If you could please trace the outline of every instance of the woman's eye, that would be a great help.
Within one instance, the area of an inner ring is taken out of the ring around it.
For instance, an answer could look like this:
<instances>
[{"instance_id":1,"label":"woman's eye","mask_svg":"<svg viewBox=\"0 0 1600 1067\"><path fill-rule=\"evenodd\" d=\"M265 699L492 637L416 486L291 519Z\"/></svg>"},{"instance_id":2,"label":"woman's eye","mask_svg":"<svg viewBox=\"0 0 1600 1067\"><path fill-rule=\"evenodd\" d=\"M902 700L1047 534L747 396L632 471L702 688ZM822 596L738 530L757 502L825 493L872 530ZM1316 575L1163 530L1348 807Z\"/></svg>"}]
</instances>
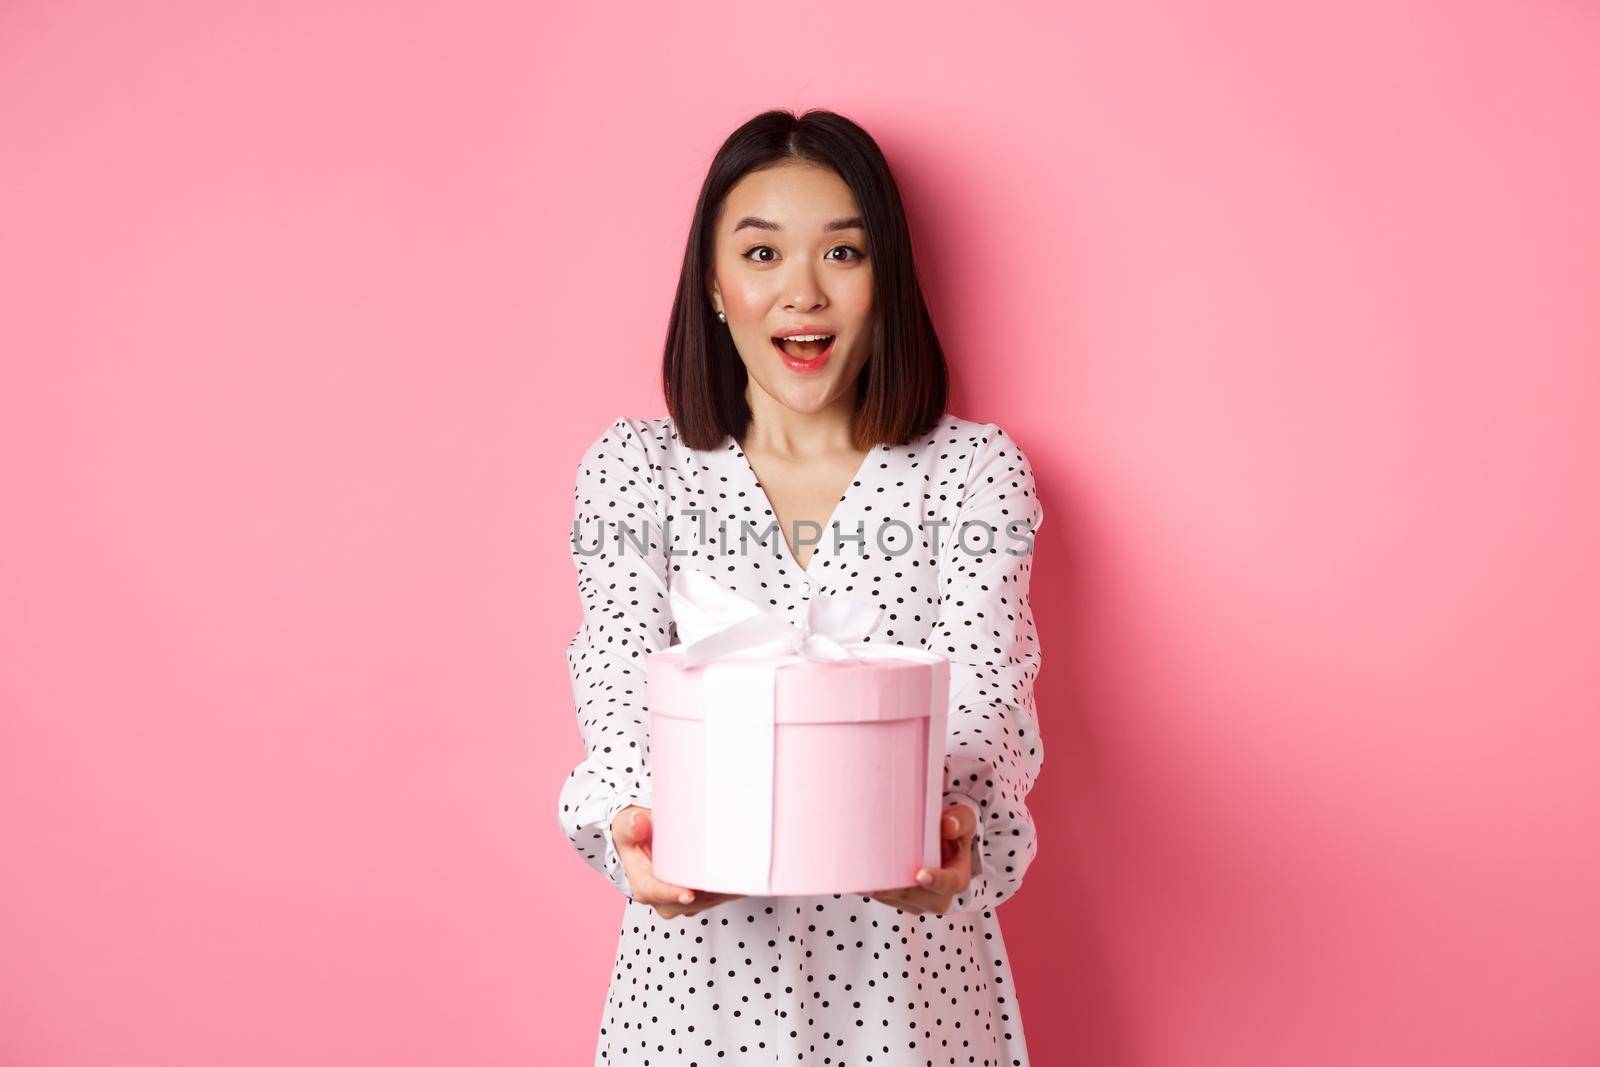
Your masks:
<instances>
[{"instance_id":1,"label":"woman's eye","mask_svg":"<svg viewBox=\"0 0 1600 1067\"><path fill-rule=\"evenodd\" d=\"M833 262L852 262L858 259L867 259L866 253L851 245L838 245L836 249L831 247L824 259L829 258L839 251L848 251L851 256L842 256L835 258ZM757 254L768 250L776 256L776 252L771 245L759 245L740 255L752 262L774 262L769 259L763 259Z\"/></svg>"}]
</instances>

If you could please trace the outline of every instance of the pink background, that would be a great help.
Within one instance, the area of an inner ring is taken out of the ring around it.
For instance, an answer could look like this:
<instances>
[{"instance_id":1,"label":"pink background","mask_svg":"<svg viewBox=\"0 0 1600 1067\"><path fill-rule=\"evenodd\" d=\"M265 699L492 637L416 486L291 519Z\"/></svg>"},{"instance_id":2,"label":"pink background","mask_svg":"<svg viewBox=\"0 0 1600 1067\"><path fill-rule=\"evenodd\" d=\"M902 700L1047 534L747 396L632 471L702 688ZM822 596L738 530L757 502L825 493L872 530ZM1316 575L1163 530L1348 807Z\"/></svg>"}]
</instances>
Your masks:
<instances>
[{"instance_id":1,"label":"pink background","mask_svg":"<svg viewBox=\"0 0 1600 1067\"><path fill-rule=\"evenodd\" d=\"M1036 568L1047 764L1034 800L1044 846L1021 897L1002 909L1036 1066L1591 1065L1600 1061L1600 671L1594 655L1600 603L1600 9L1583 2L692 5L81 3L10 0L0 14L0 990L0 1059L7 1067L584 1064L592 1053L622 902L559 836L555 794L580 752L562 651L579 615L567 544L576 458L614 417L662 415L654 371L696 187L721 137L765 106L834 106L873 130L892 159L912 213L928 296L956 373L955 413L1002 424L1031 454L1050 513Z\"/></svg>"}]
</instances>

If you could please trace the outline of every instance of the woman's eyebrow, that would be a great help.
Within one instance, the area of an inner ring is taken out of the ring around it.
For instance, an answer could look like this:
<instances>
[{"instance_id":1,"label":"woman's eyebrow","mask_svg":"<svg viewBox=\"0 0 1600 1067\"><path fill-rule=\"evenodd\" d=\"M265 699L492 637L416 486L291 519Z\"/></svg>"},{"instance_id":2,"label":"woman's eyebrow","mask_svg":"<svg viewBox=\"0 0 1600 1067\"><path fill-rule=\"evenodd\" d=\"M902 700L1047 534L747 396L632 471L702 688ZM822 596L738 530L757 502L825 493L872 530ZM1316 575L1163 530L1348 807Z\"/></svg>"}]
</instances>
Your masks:
<instances>
[{"instance_id":1,"label":"woman's eyebrow","mask_svg":"<svg viewBox=\"0 0 1600 1067\"><path fill-rule=\"evenodd\" d=\"M822 227L824 233L850 229L864 229L864 222L860 216L851 216L833 219ZM753 216L744 216L731 231L737 233L741 229L749 227L774 231L781 231L782 227L773 221Z\"/></svg>"}]
</instances>

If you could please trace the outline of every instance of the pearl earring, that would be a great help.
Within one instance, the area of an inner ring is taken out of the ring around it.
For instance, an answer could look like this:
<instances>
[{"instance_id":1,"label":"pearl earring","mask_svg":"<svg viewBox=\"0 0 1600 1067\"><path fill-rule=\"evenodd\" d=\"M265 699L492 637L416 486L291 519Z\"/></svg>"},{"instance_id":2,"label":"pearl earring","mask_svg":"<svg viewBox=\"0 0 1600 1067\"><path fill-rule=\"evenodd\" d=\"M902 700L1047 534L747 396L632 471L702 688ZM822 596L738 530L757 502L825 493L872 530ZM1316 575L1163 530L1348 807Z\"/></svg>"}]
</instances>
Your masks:
<instances>
[{"instance_id":1,"label":"pearl earring","mask_svg":"<svg viewBox=\"0 0 1600 1067\"><path fill-rule=\"evenodd\" d=\"M719 310L716 313L719 320L725 323L726 321L725 315L723 311Z\"/></svg>"}]
</instances>

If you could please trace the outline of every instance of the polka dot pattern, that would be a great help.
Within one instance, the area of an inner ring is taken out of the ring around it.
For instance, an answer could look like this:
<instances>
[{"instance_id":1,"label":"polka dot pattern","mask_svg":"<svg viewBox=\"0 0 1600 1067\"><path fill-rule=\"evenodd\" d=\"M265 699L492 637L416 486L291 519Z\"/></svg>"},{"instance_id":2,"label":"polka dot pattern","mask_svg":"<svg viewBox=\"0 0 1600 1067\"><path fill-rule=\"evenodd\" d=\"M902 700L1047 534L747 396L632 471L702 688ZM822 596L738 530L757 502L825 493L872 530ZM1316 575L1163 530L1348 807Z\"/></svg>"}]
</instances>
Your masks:
<instances>
[{"instance_id":1,"label":"polka dot pattern","mask_svg":"<svg viewBox=\"0 0 1600 1067\"><path fill-rule=\"evenodd\" d=\"M914 914L860 895L746 897L671 921L627 898L594 1063L701 1067L723 1063L1017 1067L1029 1061L996 908L1017 891L1038 847L1026 800L1043 761L1033 694L1041 656L1028 597L1032 542L1044 520L1031 468L1020 448L999 427L949 416L907 445L878 445L867 455L803 569L790 554L760 481L735 440L705 452L682 446L671 419L618 418L588 447L576 470L573 552L583 617L567 651L578 723L587 754L560 790L559 823L578 853L626 897L629 889L608 829L623 806L651 803L644 658L676 642L667 593L673 574L697 566L738 592L802 622L811 597L843 594L871 599L886 611L872 640L933 650L952 661L944 802L969 804L978 818L973 881L945 915Z\"/></svg>"}]
</instances>

